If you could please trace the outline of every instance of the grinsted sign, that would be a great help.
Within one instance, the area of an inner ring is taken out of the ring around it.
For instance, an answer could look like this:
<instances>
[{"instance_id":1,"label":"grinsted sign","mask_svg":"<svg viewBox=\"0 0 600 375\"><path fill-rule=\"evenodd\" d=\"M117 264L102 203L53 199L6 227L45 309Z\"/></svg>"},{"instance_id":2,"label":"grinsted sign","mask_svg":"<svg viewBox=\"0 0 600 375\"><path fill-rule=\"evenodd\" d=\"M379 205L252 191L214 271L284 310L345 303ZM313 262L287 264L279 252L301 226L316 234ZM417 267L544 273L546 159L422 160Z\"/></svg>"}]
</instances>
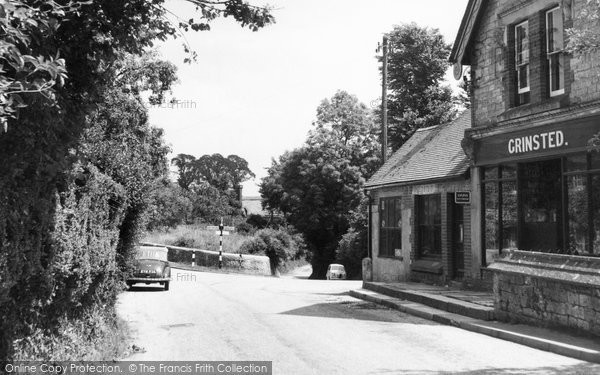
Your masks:
<instances>
[{"instance_id":1,"label":"grinsted sign","mask_svg":"<svg viewBox=\"0 0 600 375\"><path fill-rule=\"evenodd\" d=\"M476 165L487 165L520 160L533 157L557 155L586 150L589 139L600 130L600 119L596 117L567 122L562 122L519 131L511 132L475 140L474 153Z\"/></svg>"}]
</instances>

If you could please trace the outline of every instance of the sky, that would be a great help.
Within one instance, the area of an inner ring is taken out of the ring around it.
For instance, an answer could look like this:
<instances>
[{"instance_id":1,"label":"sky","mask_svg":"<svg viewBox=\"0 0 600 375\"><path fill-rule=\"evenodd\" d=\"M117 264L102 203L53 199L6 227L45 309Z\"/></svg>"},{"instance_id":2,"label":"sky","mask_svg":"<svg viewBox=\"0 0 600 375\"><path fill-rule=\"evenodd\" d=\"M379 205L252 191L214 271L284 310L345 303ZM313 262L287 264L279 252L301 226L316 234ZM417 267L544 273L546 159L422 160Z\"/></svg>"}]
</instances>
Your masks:
<instances>
[{"instance_id":1,"label":"sky","mask_svg":"<svg viewBox=\"0 0 600 375\"><path fill-rule=\"evenodd\" d=\"M241 27L231 19L220 19L211 24L211 31L185 33L185 39L198 56L197 63L183 64L185 56L181 38L157 45L161 56L177 65L179 81L173 88L172 96L179 101L176 105L150 108L150 124L164 129L166 141L172 149L171 158L181 153L199 157L205 154L219 153L225 156L235 154L247 160L256 178L244 183L243 196L258 196L258 184L273 160L285 152L301 146L316 117L316 110L321 101L334 95L337 90L344 90L355 95L368 106L373 106L381 96L381 81L375 51L384 33L391 31L394 25L413 22L419 25L438 29L448 43L453 43L468 0L269 0L277 23L255 32ZM194 17L194 11L185 0L168 0L167 8L185 20ZM262 5L261 1L251 0L252 4ZM455 83L449 72L448 83Z\"/></svg>"}]
</instances>

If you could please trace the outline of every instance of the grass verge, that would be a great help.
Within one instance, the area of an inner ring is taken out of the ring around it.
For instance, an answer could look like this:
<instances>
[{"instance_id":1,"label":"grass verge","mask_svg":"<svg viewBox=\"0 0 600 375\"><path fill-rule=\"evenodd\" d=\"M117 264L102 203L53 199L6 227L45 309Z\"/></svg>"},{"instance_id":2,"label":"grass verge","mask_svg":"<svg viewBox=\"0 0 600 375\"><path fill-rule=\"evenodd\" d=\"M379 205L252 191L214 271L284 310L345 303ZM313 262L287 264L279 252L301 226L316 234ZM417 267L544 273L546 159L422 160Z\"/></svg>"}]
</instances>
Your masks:
<instances>
[{"instance_id":1,"label":"grass verge","mask_svg":"<svg viewBox=\"0 0 600 375\"><path fill-rule=\"evenodd\" d=\"M57 328L51 332L38 329L31 335L15 341L15 350L14 361L108 361L120 359L128 355L131 350L130 342L131 338L129 329L125 321L117 317L114 309L104 310L98 307L89 309L76 319L61 318Z\"/></svg>"}]
</instances>

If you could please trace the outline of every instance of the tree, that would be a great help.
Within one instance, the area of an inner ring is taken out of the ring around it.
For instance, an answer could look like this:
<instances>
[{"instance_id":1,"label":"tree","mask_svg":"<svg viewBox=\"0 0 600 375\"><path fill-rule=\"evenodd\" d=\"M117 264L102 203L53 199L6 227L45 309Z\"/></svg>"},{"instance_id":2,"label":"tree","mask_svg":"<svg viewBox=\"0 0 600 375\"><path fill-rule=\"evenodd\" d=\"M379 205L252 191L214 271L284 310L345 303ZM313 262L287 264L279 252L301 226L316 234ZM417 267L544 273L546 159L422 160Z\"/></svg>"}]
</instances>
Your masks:
<instances>
[{"instance_id":1,"label":"tree","mask_svg":"<svg viewBox=\"0 0 600 375\"><path fill-rule=\"evenodd\" d=\"M424 28L412 23L396 26L387 34L390 46L388 56L388 80L389 94L388 105L389 127L389 142L393 151L399 148L412 134L418 128L431 126L450 121L456 116L451 89L446 86L442 86L441 82L449 65L448 59L451 49L437 29ZM383 57L378 56L380 63Z\"/></svg>"},{"instance_id":2,"label":"tree","mask_svg":"<svg viewBox=\"0 0 600 375\"><path fill-rule=\"evenodd\" d=\"M178 36L179 29L208 30L208 23L216 17L231 16L237 22L254 30L273 22L269 9L254 7L240 0L188 0L197 6L199 18L172 24L163 0L93 1L62 1L13 0L0 3L0 55L4 64L0 72L0 148L0 313L0 360L11 359L17 339L30 336L35 332L56 333L63 313L69 319L79 319L87 309L113 309L122 271L111 268L117 259L123 265L130 253L130 247L143 219L149 188L165 170L165 150L160 131L147 126L147 114L136 92L148 89L153 92L152 100L159 101L169 84L163 74L173 72L172 65L158 61L153 65L139 61L138 67L145 67L146 71L121 69L129 63L120 64L126 52L139 57L158 40ZM128 90L116 83L127 81L135 84Z\"/></svg>"},{"instance_id":3,"label":"tree","mask_svg":"<svg viewBox=\"0 0 600 375\"><path fill-rule=\"evenodd\" d=\"M335 250L342 235L348 230L350 221L350 212L358 206L362 195L361 189L365 178L373 171L378 159L376 155L378 150L376 128L365 106L354 97L340 90L330 99L323 100L317 111L317 118L304 146L282 155L268 170L268 175L261 180L260 189L264 208L283 212L288 221L304 236L312 256L313 273L311 278L324 278L328 264L335 260Z\"/></svg>"},{"instance_id":4,"label":"tree","mask_svg":"<svg viewBox=\"0 0 600 375\"><path fill-rule=\"evenodd\" d=\"M178 176L177 181L180 187L186 190L189 190L192 183L198 180L198 174L194 162L197 160L194 156L186 154L179 154L171 160L171 164L176 166L178 170Z\"/></svg>"},{"instance_id":5,"label":"tree","mask_svg":"<svg viewBox=\"0 0 600 375\"><path fill-rule=\"evenodd\" d=\"M186 0L197 8L199 18L179 19L174 23L166 16L172 13L165 7L164 0L147 1L141 0L95 2L90 0L64 2L28 0L12 0L0 4L0 56L6 64L0 72L0 122L6 131L9 118L15 118L18 110L27 106L24 96L41 95L51 103L61 105L61 100L57 96L69 77L74 82L65 86L72 95L79 89L77 81L103 75L105 67L110 65L116 51L122 50L138 55L158 40L181 36L188 30L201 31L210 30L210 22L219 17L231 17L242 26L255 31L274 22L270 7L257 7L241 0ZM188 63L196 59L196 54L184 43L184 50L190 54L185 59Z\"/></svg>"},{"instance_id":6,"label":"tree","mask_svg":"<svg viewBox=\"0 0 600 375\"><path fill-rule=\"evenodd\" d=\"M177 185L166 180L162 185L152 191L149 204L147 230L153 230L159 228L174 228L178 225L187 222L191 217L193 207L189 192Z\"/></svg>"},{"instance_id":7,"label":"tree","mask_svg":"<svg viewBox=\"0 0 600 375\"><path fill-rule=\"evenodd\" d=\"M230 155L226 158L218 153L210 155L204 155L194 162L194 167L198 174L198 178L223 192L236 188L243 182L255 176L249 168L246 160L236 155Z\"/></svg>"},{"instance_id":8,"label":"tree","mask_svg":"<svg viewBox=\"0 0 600 375\"><path fill-rule=\"evenodd\" d=\"M178 180L179 186L190 192L193 203L193 216L209 222L213 222L223 216L237 216L241 214L241 204L237 196L236 189L245 181L255 176L249 168L248 163L244 158L236 155L231 155L224 157L219 153L204 155L197 159L193 155L180 154L171 161L175 164L179 172Z\"/></svg>"},{"instance_id":9,"label":"tree","mask_svg":"<svg viewBox=\"0 0 600 375\"><path fill-rule=\"evenodd\" d=\"M586 0L585 4L576 15L573 23L573 27L567 30L568 40L566 48L567 52L574 54L586 54L595 53L600 50L600 0ZM600 152L600 132L598 132L588 141L588 149Z\"/></svg>"}]
</instances>

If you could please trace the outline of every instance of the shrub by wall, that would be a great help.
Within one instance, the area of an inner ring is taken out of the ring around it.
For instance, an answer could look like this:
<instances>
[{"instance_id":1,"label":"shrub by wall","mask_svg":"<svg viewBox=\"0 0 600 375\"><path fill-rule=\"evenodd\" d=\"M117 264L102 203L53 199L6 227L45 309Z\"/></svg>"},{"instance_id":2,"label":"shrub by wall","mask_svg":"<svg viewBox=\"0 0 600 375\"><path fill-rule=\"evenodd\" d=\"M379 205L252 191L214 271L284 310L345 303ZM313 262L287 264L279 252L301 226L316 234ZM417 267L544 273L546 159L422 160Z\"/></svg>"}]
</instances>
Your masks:
<instances>
[{"instance_id":1,"label":"shrub by wall","mask_svg":"<svg viewBox=\"0 0 600 375\"><path fill-rule=\"evenodd\" d=\"M306 249L302 236L287 229L272 229L268 228L257 231L254 236L250 238L241 245L241 251L251 254L256 254L265 255L269 257L272 275L278 275L285 267L286 260L298 259L305 255Z\"/></svg>"}]
</instances>

